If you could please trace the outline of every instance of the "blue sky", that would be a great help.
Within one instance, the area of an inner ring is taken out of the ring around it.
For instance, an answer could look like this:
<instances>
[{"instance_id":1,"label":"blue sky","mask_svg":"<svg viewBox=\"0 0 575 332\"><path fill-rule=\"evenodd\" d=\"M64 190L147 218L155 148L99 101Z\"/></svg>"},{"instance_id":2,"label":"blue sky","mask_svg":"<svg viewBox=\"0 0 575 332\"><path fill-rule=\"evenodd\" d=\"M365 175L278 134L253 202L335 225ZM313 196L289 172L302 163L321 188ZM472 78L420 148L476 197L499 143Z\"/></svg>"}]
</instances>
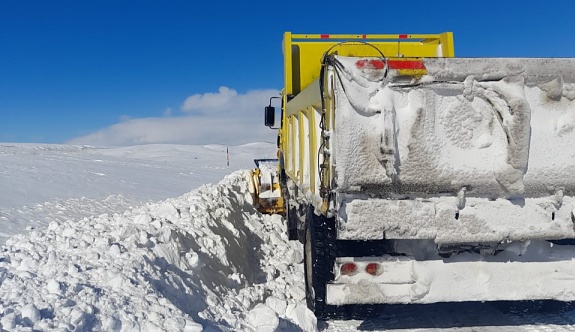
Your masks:
<instances>
[{"instance_id":1,"label":"blue sky","mask_svg":"<svg viewBox=\"0 0 575 332\"><path fill-rule=\"evenodd\" d=\"M285 30L300 33L425 33L454 32L456 57L575 57L575 21L572 17L575 7L572 1L445 1L388 1L366 2L259 1L89 0L59 1L2 0L0 4L0 142L71 143L90 143L104 145L118 145L152 143L233 144L259 140L274 141L275 133L263 126L263 109L268 99L282 88L282 35Z\"/></svg>"}]
</instances>

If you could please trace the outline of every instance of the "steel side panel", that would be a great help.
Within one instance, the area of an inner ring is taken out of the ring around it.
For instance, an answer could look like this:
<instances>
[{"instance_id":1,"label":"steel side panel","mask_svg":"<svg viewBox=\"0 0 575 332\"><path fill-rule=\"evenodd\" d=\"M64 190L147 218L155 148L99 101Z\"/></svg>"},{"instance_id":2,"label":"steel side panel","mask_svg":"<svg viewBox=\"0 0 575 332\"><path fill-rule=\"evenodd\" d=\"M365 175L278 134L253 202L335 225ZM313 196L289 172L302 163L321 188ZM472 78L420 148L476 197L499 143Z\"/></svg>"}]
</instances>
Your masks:
<instances>
[{"instance_id":1,"label":"steel side panel","mask_svg":"<svg viewBox=\"0 0 575 332\"><path fill-rule=\"evenodd\" d=\"M309 118L310 112L310 108L302 110L300 118L301 138L301 142L302 152L300 156L301 160L301 169L303 176L302 180L304 188L309 188L310 184L310 165L313 161L310 158L310 129L309 124L310 120Z\"/></svg>"},{"instance_id":2,"label":"steel side panel","mask_svg":"<svg viewBox=\"0 0 575 332\"><path fill-rule=\"evenodd\" d=\"M316 157L319 153L319 149L321 145L321 131L319 127L321 120L321 109L314 108L314 123L313 140L314 146L313 150L316 154ZM320 189L320 179L319 172L318 168L320 163L323 162L323 158L320 153L320 158L317 163L313 163L312 167L314 175L313 189L312 192L317 195L319 195Z\"/></svg>"},{"instance_id":3,"label":"steel side panel","mask_svg":"<svg viewBox=\"0 0 575 332\"><path fill-rule=\"evenodd\" d=\"M285 111L288 117L298 113L300 111L312 106L316 107L321 109L321 95L320 90L319 79L317 79L300 93L286 104Z\"/></svg>"},{"instance_id":4,"label":"steel side panel","mask_svg":"<svg viewBox=\"0 0 575 332\"><path fill-rule=\"evenodd\" d=\"M298 140L297 145L299 146L298 161L298 183L304 183L305 177L304 171L306 166L305 161L306 156L305 153L305 124L306 126L305 119L304 110L298 112Z\"/></svg>"},{"instance_id":5,"label":"steel side panel","mask_svg":"<svg viewBox=\"0 0 575 332\"><path fill-rule=\"evenodd\" d=\"M295 170L296 166L295 162L296 158L296 150L292 148L293 149L283 149L284 157L286 161L284 164L285 170L290 177L295 178ZM296 138L295 127L295 118L296 117L292 116L287 118L286 122L287 126L286 133L287 131L287 137L286 142L293 147Z\"/></svg>"},{"instance_id":6,"label":"steel side panel","mask_svg":"<svg viewBox=\"0 0 575 332\"><path fill-rule=\"evenodd\" d=\"M316 111L314 107L309 107L309 128L308 130L309 134L309 138L308 138L310 146L308 153L309 153L309 176L310 178L309 183L309 187L312 193L317 193L316 187L317 167L317 162L313 162L317 159L317 153L318 149L317 142L317 136L318 130L316 130L317 126L316 121Z\"/></svg>"},{"instance_id":7,"label":"steel side panel","mask_svg":"<svg viewBox=\"0 0 575 332\"><path fill-rule=\"evenodd\" d=\"M301 150L300 152L300 143L299 145L300 138L299 121L298 116L293 116L293 129L294 143L292 146L291 150L294 152L293 157L293 166L294 164L293 172L295 176L294 180L299 180L300 174L299 172L300 168L300 162L299 164Z\"/></svg>"}]
</instances>

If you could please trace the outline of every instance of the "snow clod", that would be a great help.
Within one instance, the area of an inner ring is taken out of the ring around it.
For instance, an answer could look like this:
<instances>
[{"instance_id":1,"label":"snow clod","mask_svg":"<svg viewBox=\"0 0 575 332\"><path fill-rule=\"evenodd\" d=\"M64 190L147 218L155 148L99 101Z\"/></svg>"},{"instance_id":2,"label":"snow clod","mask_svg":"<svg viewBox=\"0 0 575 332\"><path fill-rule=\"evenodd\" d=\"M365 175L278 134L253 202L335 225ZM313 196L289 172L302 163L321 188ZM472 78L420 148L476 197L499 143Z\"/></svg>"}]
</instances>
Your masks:
<instances>
[{"instance_id":1,"label":"snow clod","mask_svg":"<svg viewBox=\"0 0 575 332\"><path fill-rule=\"evenodd\" d=\"M279 319L276 313L271 308L264 304L260 303L255 306L248 314L248 322L254 327L257 332L275 332L279 325Z\"/></svg>"},{"instance_id":2,"label":"snow clod","mask_svg":"<svg viewBox=\"0 0 575 332\"><path fill-rule=\"evenodd\" d=\"M59 282L54 279L49 279L46 286L46 290L51 294L61 294L61 286Z\"/></svg>"},{"instance_id":3,"label":"snow clod","mask_svg":"<svg viewBox=\"0 0 575 332\"><path fill-rule=\"evenodd\" d=\"M286 310L286 317L302 328L305 331L314 332L312 331L317 331L317 320L314 314L309 310L304 302L301 302L296 304L289 304Z\"/></svg>"},{"instance_id":4,"label":"snow clod","mask_svg":"<svg viewBox=\"0 0 575 332\"><path fill-rule=\"evenodd\" d=\"M133 220L134 220L134 223L139 224L148 224L152 221L152 217L148 214L142 214L135 216Z\"/></svg>"},{"instance_id":5,"label":"snow clod","mask_svg":"<svg viewBox=\"0 0 575 332\"><path fill-rule=\"evenodd\" d=\"M36 306L37 305L31 304L25 304L27 305L23 306L21 310L22 320L29 325L33 326L38 323L41 319L41 315L40 312ZM4 323L3 320L2 323Z\"/></svg>"},{"instance_id":6,"label":"snow clod","mask_svg":"<svg viewBox=\"0 0 575 332\"><path fill-rule=\"evenodd\" d=\"M276 312L279 316L285 316L285 314L287 307L287 301L285 300L280 299L276 297L271 296L266 299L265 304L270 308Z\"/></svg>"}]
</instances>

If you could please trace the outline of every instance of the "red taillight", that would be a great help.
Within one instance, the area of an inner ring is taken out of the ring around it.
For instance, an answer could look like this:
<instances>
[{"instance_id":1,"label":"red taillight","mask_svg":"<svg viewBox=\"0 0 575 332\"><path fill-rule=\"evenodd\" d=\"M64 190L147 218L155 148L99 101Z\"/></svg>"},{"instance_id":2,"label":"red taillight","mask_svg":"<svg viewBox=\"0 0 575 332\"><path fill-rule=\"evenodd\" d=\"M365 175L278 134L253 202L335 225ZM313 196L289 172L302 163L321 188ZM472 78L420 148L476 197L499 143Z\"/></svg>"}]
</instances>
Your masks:
<instances>
[{"instance_id":1,"label":"red taillight","mask_svg":"<svg viewBox=\"0 0 575 332\"><path fill-rule=\"evenodd\" d=\"M376 275L378 274L379 270L379 265L376 263L370 263L366 265L365 271L370 274L375 276Z\"/></svg>"},{"instance_id":2,"label":"red taillight","mask_svg":"<svg viewBox=\"0 0 575 332\"><path fill-rule=\"evenodd\" d=\"M358 60L355 64L358 69L371 69L380 70L385 68L385 62L382 60L377 59L367 60L363 59L362 60Z\"/></svg>"},{"instance_id":3,"label":"red taillight","mask_svg":"<svg viewBox=\"0 0 575 332\"><path fill-rule=\"evenodd\" d=\"M422 60L418 60L392 59L388 59L387 63L390 69L395 69L399 70L404 69L421 69L425 70L426 69L425 65ZM372 61L376 61L378 60L374 60Z\"/></svg>"},{"instance_id":4,"label":"red taillight","mask_svg":"<svg viewBox=\"0 0 575 332\"><path fill-rule=\"evenodd\" d=\"M378 69L383 69L385 65L383 61L381 60L370 60L369 63L373 68Z\"/></svg>"},{"instance_id":5,"label":"red taillight","mask_svg":"<svg viewBox=\"0 0 575 332\"><path fill-rule=\"evenodd\" d=\"M340 270L343 275L350 275L355 273L357 268L355 263L343 263L345 264L341 265Z\"/></svg>"}]
</instances>

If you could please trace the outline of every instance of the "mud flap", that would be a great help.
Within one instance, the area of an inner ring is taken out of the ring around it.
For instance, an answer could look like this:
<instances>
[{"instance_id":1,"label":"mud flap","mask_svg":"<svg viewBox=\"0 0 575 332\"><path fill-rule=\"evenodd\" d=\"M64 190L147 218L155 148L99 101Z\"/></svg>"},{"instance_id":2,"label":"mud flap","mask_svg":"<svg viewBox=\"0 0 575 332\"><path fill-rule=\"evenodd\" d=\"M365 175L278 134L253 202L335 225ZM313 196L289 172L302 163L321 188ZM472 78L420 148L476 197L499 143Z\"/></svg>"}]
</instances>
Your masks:
<instances>
[{"instance_id":1,"label":"mud flap","mask_svg":"<svg viewBox=\"0 0 575 332\"><path fill-rule=\"evenodd\" d=\"M326 295L327 283L334 279L334 266L336 254L336 235L334 219L315 215L313 207L310 205L306 218L306 227L304 251L304 267L306 286L306 299L308 307L314 313L318 320L326 320L334 315L336 307L326 304Z\"/></svg>"}]
</instances>

